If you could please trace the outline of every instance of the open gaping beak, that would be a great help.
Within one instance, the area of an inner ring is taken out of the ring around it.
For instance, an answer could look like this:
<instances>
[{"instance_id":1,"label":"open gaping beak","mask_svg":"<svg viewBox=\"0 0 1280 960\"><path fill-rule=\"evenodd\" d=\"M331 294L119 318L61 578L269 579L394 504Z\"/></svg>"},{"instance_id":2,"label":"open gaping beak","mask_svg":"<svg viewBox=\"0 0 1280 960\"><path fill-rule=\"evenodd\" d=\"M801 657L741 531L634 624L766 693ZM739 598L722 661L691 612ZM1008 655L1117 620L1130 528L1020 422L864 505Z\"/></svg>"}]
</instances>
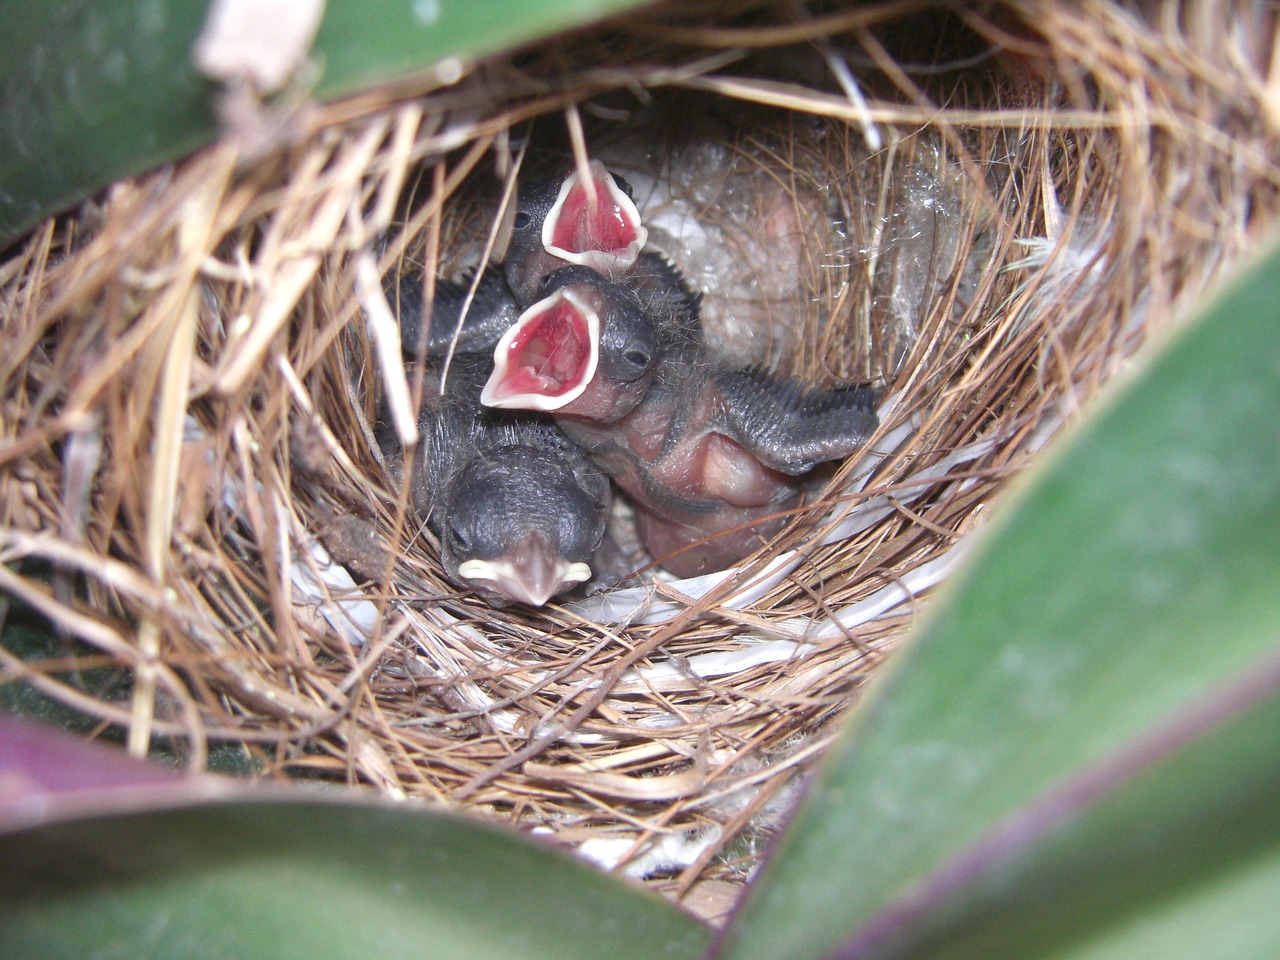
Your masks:
<instances>
[{"instance_id":1,"label":"open gaping beak","mask_svg":"<svg viewBox=\"0 0 1280 960\"><path fill-rule=\"evenodd\" d=\"M546 251L570 263L580 264L610 275L633 266L647 240L647 233L634 202L619 186L600 161L590 161L590 179L584 180L577 169L564 181L554 204L544 221L542 239Z\"/></svg>"},{"instance_id":2,"label":"open gaping beak","mask_svg":"<svg viewBox=\"0 0 1280 960\"><path fill-rule=\"evenodd\" d=\"M494 369L481 394L481 403L490 407L552 411L560 409L582 395L595 374L599 358L600 320L598 312L578 290L566 286L528 308L498 341L494 356Z\"/></svg>"}]
</instances>

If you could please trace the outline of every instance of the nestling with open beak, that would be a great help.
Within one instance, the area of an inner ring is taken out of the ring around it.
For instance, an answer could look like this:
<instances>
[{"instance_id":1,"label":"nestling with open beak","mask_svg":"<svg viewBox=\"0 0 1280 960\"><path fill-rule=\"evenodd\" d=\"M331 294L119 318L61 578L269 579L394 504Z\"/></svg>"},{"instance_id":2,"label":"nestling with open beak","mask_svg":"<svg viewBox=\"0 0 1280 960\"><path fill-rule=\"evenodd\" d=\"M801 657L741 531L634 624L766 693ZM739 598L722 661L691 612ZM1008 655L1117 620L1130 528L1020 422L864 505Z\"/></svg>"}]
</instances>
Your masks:
<instances>
[{"instance_id":1,"label":"nestling with open beak","mask_svg":"<svg viewBox=\"0 0 1280 960\"><path fill-rule=\"evenodd\" d=\"M592 558L603 540L611 494L607 478L551 423L538 416L501 414L482 408L478 393L492 366L488 356L459 354L455 356L442 391L438 365L429 368L419 424L423 441L414 458L410 483L414 506L440 540L442 566L452 582L475 591L496 607L514 602L537 606L593 577ZM393 474L402 462L398 450L391 449Z\"/></svg>"},{"instance_id":2,"label":"nestling with open beak","mask_svg":"<svg viewBox=\"0 0 1280 960\"><path fill-rule=\"evenodd\" d=\"M734 370L717 360L693 333L697 326L697 299L672 290L660 295L658 280L642 285L647 303L628 285L616 284L584 268L566 268L550 274L543 286L549 295L524 312L497 344L494 371L482 393L483 403L494 407L550 411L565 434L584 448L633 501L640 537L653 557L678 576L693 576L725 568L745 558L786 524L786 512L800 502L806 489L802 476L821 462L843 458L863 446L877 426L877 393L866 383L820 391L758 369Z\"/></svg>"},{"instance_id":3,"label":"nestling with open beak","mask_svg":"<svg viewBox=\"0 0 1280 960\"><path fill-rule=\"evenodd\" d=\"M588 267L612 279L634 266L649 236L625 182L609 173L600 161L590 161L586 179L577 168L562 180L534 180L522 188L518 196L510 241L504 262L505 276L518 304L526 308L543 295L540 285L547 275L564 266L575 265Z\"/></svg>"},{"instance_id":4,"label":"nestling with open beak","mask_svg":"<svg viewBox=\"0 0 1280 960\"><path fill-rule=\"evenodd\" d=\"M577 416L611 423L635 407L650 389L662 354L693 350L697 335L696 308L698 300L681 286L663 287L661 293L654 292L673 269L658 258L645 255L640 264L653 269L644 273L645 300L632 285L611 282L589 267L569 266L550 273L540 284L541 299L528 308L500 338L494 352L495 369L481 396L482 404L497 408L563 412L567 405Z\"/></svg>"}]
</instances>

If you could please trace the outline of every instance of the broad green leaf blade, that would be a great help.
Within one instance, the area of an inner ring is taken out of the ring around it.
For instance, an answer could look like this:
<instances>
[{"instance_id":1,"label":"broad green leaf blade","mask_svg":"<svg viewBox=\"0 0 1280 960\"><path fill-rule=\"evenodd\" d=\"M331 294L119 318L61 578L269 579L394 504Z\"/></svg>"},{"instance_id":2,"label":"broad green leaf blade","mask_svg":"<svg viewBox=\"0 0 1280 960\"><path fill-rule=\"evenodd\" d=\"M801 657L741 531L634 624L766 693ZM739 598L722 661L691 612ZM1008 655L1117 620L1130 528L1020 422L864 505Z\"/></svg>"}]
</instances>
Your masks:
<instances>
[{"instance_id":1,"label":"broad green leaf blade","mask_svg":"<svg viewBox=\"0 0 1280 960\"><path fill-rule=\"evenodd\" d=\"M706 943L707 930L665 901L522 835L450 813L247 787L234 781L182 776L61 735L0 717L0 783L0 956L34 960L94 957L213 958L452 958L696 958Z\"/></svg>"},{"instance_id":2,"label":"broad green leaf blade","mask_svg":"<svg viewBox=\"0 0 1280 960\"><path fill-rule=\"evenodd\" d=\"M306 802L241 802L69 822L0 838L0 955L34 960L102 956L180 958L269 957L275 960L434 958L466 960L525 958L696 958L706 941L705 930L673 906L529 840L446 814Z\"/></svg>"},{"instance_id":3,"label":"broad green leaf blade","mask_svg":"<svg viewBox=\"0 0 1280 960\"><path fill-rule=\"evenodd\" d=\"M315 44L326 68L317 92L323 100L413 74L450 56L465 60L509 49L575 27L584 26L612 14L643 5L654 0L493 0L415 0L401 3L331 0Z\"/></svg>"},{"instance_id":4,"label":"broad green leaf blade","mask_svg":"<svg viewBox=\"0 0 1280 960\"><path fill-rule=\"evenodd\" d=\"M56 0L46 3L0 0L0 161L0 247L45 216L116 180L174 159L211 140L216 131L211 99L217 88L196 73L189 55L208 8L208 0L124 0L107 4L91 0ZM319 74L313 94L323 100L420 72L448 58L466 60L510 48L639 4L640 0L329 0L313 51Z\"/></svg>"},{"instance_id":5,"label":"broad green leaf blade","mask_svg":"<svg viewBox=\"0 0 1280 960\"><path fill-rule=\"evenodd\" d=\"M188 55L202 21L205 4L194 0L163 0L105 4L83 0L31 4L15 0L0 0L0 18L6 25L0 33L0 246L36 221L120 177L175 158L210 139L215 129L210 99L216 87L196 76Z\"/></svg>"},{"instance_id":6,"label":"broad green leaf blade","mask_svg":"<svg viewBox=\"0 0 1280 960\"><path fill-rule=\"evenodd\" d=\"M732 958L820 957L857 940L856 932L938 909L936 879L974 853L1012 816L1161 728L1280 648L1280 258L1274 248L1153 361L1138 381L1116 395L1029 480L965 573L938 601L921 635L872 689L726 935L721 956ZM1158 867L1144 879L1160 889ZM1159 808L1145 811L1154 822L1165 814Z\"/></svg>"},{"instance_id":7,"label":"broad green leaf blade","mask_svg":"<svg viewBox=\"0 0 1280 960\"><path fill-rule=\"evenodd\" d=\"M860 943L845 944L840 956L961 960L1049 960L1273 960L1280 955L1280 756L1280 656L1223 694L1204 715L1182 718L1188 728L1209 721L1210 733L1135 774L1126 784L1030 847L989 845L985 852L1003 854L990 870L970 871L969 883L909 920L859 932ZM1260 704L1252 701L1260 678L1272 691ZM1070 804L1041 805L1038 814L1070 812ZM1009 829L1005 840L1020 839Z\"/></svg>"}]
</instances>

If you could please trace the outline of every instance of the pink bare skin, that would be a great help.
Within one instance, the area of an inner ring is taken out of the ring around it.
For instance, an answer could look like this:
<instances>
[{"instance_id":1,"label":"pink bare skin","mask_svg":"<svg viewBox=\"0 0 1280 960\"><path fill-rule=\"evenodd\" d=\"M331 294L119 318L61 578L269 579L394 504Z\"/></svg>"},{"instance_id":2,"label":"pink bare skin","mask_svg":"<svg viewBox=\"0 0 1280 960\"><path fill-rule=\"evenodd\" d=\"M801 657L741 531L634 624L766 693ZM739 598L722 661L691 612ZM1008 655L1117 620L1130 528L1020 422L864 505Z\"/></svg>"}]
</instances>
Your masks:
<instances>
[{"instance_id":1,"label":"pink bare skin","mask_svg":"<svg viewBox=\"0 0 1280 960\"><path fill-rule=\"evenodd\" d=\"M582 447L628 496L636 509L637 528L644 545L660 564L678 576L689 577L727 568L754 552L786 524L785 510L799 502L804 491L800 480L763 464L759 458L713 425L724 417L714 382L709 380L689 398L679 397L664 385L656 385L633 410L611 424L562 410L556 420L565 434Z\"/></svg>"}]
</instances>

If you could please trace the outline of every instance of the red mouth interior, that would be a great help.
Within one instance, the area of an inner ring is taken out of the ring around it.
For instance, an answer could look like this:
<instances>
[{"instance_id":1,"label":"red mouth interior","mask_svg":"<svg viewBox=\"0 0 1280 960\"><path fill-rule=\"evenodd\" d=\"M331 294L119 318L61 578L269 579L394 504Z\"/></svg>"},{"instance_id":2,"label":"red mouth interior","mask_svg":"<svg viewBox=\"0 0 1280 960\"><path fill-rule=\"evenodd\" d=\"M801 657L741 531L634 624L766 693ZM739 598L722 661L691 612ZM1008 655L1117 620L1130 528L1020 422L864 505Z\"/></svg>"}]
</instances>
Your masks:
<instances>
[{"instance_id":1,"label":"red mouth interior","mask_svg":"<svg viewBox=\"0 0 1280 960\"><path fill-rule=\"evenodd\" d=\"M560 300L522 322L508 348L508 366L503 382L504 393L529 393L547 396L560 396L579 385L590 357L590 333L585 317L567 300Z\"/></svg>"},{"instance_id":2,"label":"red mouth interior","mask_svg":"<svg viewBox=\"0 0 1280 960\"><path fill-rule=\"evenodd\" d=\"M550 245L574 253L597 251L611 253L623 251L637 239L636 226L618 204L613 202L609 188L598 180L595 182L596 198L594 203L586 186L577 183L567 194L553 227Z\"/></svg>"}]
</instances>

